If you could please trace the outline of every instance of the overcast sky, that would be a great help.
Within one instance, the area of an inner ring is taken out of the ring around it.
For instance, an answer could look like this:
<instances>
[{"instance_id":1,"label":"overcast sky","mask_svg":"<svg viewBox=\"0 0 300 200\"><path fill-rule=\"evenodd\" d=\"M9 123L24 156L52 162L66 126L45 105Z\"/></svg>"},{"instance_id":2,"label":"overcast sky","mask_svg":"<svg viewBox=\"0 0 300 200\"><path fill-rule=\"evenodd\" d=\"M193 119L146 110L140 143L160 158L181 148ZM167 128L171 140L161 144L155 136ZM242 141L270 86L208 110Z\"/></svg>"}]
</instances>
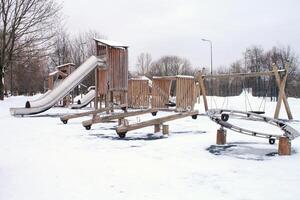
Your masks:
<instances>
[{"instance_id":1,"label":"overcast sky","mask_svg":"<svg viewBox=\"0 0 300 200\"><path fill-rule=\"evenodd\" d=\"M66 23L70 31L75 33L90 30L96 30L110 39L126 43L130 46L129 53L130 68L133 69L135 65L137 56L142 52L149 52L155 60L163 55L178 55L186 58L190 60L194 67L201 67L205 66L209 67L210 59L210 55L209 44L201 41L202 37L213 41L213 58L215 67L227 65L240 58L245 48L255 44L267 49L275 45L290 45L299 56L300 54L300 0L294 0L175 0L75 0L57 0L63 2L63 9L66 19Z\"/></svg>"}]
</instances>

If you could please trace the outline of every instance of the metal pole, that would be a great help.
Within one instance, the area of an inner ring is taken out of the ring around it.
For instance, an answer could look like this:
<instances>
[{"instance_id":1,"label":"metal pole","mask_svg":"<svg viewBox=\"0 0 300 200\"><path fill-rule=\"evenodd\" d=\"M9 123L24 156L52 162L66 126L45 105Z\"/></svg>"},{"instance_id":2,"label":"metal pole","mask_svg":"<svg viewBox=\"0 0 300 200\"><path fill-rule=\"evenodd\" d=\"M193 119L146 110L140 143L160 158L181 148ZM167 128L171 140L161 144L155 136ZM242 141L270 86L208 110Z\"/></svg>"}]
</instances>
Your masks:
<instances>
[{"instance_id":1,"label":"metal pole","mask_svg":"<svg viewBox=\"0 0 300 200\"><path fill-rule=\"evenodd\" d=\"M213 56L212 45L212 41L208 41L210 42L211 56L211 76L213 73Z\"/></svg>"},{"instance_id":2,"label":"metal pole","mask_svg":"<svg viewBox=\"0 0 300 200\"><path fill-rule=\"evenodd\" d=\"M202 39L202 41L209 42L210 44L210 63L211 67L210 65L211 70L210 68L211 73L210 73L212 76L213 72L213 52L212 47L213 49L212 45L212 41L207 39ZM211 109L212 107L212 102L213 90L212 79L210 80L211 90Z\"/></svg>"}]
</instances>

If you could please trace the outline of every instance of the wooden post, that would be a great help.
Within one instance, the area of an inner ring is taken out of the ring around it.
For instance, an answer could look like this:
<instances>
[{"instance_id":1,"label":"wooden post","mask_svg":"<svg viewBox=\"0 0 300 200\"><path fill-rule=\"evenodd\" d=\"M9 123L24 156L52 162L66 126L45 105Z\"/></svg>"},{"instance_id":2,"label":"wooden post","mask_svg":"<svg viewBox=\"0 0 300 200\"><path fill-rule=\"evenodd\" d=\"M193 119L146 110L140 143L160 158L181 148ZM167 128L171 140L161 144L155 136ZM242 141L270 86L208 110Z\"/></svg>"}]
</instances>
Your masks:
<instances>
[{"instance_id":1,"label":"wooden post","mask_svg":"<svg viewBox=\"0 0 300 200\"><path fill-rule=\"evenodd\" d=\"M163 125L162 128L163 126L163 131L162 132L164 136L168 136L169 134L169 125Z\"/></svg>"},{"instance_id":2,"label":"wooden post","mask_svg":"<svg viewBox=\"0 0 300 200\"><path fill-rule=\"evenodd\" d=\"M110 104L113 105L114 101L114 93L112 90L110 93ZM111 112L114 112L113 106L111 109Z\"/></svg>"},{"instance_id":3,"label":"wooden post","mask_svg":"<svg viewBox=\"0 0 300 200\"><path fill-rule=\"evenodd\" d=\"M128 120L124 118L120 118L119 120L118 118L118 124L119 126L124 125L125 126L129 125L129 121Z\"/></svg>"},{"instance_id":4,"label":"wooden post","mask_svg":"<svg viewBox=\"0 0 300 200\"><path fill-rule=\"evenodd\" d=\"M222 128L221 128L217 130L217 135L216 144L218 145L222 145L226 144L226 136L227 130L226 130Z\"/></svg>"},{"instance_id":5,"label":"wooden post","mask_svg":"<svg viewBox=\"0 0 300 200\"><path fill-rule=\"evenodd\" d=\"M286 137L280 137L279 140L278 154L281 156L287 155L291 155L291 144L290 140Z\"/></svg>"},{"instance_id":6,"label":"wooden post","mask_svg":"<svg viewBox=\"0 0 300 200\"><path fill-rule=\"evenodd\" d=\"M205 110L206 111L208 110L208 106L206 94L206 91L203 77L201 76L203 75L202 72L199 72L198 75L198 80L200 92L198 93L202 94L203 98L203 99Z\"/></svg>"},{"instance_id":7,"label":"wooden post","mask_svg":"<svg viewBox=\"0 0 300 200\"><path fill-rule=\"evenodd\" d=\"M160 124L155 124L154 127L154 133L160 132Z\"/></svg>"},{"instance_id":8,"label":"wooden post","mask_svg":"<svg viewBox=\"0 0 300 200\"><path fill-rule=\"evenodd\" d=\"M97 110L98 108L98 77L99 79L98 74L98 70L96 67L94 74L95 72L95 92L94 105L94 109ZM93 119L95 116L97 115L93 115Z\"/></svg>"},{"instance_id":9,"label":"wooden post","mask_svg":"<svg viewBox=\"0 0 300 200\"><path fill-rule=\"evenodd\" d=\"M273 63L273 68L274 74L278 88L279 88L279 95L274 116L275 119L278 119L279 115L279 113L281 106L281 101L283 101L287 115L289 120L293 119L293 117L289 106L285 92L285 88L288 72L288 63L286 66L286 73L282 80L278 72L278 68L275 63L274 65Z\"/></svg>"},{"instance_id":10,"label":"wooden post","mask_svg":"<svg viewBox=\"0 0 300 200\"><path fill-rule=\"evenodd\" d=\"M118 122L119 127L122 123L122 120L125 118L120 118L119 117Z\"/></svg>"}]
</instances>

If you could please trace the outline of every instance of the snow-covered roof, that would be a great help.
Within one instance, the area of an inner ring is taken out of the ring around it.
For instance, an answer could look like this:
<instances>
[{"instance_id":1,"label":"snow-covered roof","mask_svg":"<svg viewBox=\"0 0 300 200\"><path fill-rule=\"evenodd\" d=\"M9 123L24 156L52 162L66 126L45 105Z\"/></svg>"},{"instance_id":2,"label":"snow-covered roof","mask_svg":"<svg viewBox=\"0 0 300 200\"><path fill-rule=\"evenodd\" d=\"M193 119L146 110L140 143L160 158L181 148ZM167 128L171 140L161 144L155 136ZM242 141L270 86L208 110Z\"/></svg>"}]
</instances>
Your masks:
<instances>
[{"instance_id":1,"label":"snow-covered roof","mask_svg":"<svg viewBox=\"0 0 300 200\"><path fill-rule=\"evenodd\" d=\"M147 80L148 82L148 84L151 88L152 86L152 80L145 76L137 76L139 77L134 77L130 79L133 80Z\"/></svg>"},{"instance_id":2,"label":"snow-covered roof","mask_svg":"<svg viewBox=\"0 0 300 200\"><path fill-rule=\"evenodd\" d=\"M114 41L102 39L98 39L94 38L94 40L105 45L107 45L113 47L120 47L125 48L130 47L126 44Z\"/></svg>"},{"instance_id":3,"label":"snow-covered roof","mask_svg":"<svg viewBox=\"0 0 300 200\"><path fill-rule=\"evenodd\" d=\"M56 71L49 73L49 76L54 76L55 75L60 71Z\"/></svg>"},{"instance_id":4,"label":"snow-covered roof","mask_svg":"<svg viewBox=\"0 0 300 200\"><path fill-rule=\"evenodd\" d=\"M75 64L73 63L68 63L54 67L57 69L71 65L69 66L75 66Z\"/></svg>"},{"instance_id":5,"label":"snow-covered roof","mask_svg":"<svg viewBox=\"0 0 300 200\"><path fill-rule=\"evenodd\" d=\"M137 80L146 80L150 81L152 79L147 78L149 77L143 76L136 76L138 77L134 77L130 79Z\"/></svg>"},{"instance_id":6,"label":"snow-covered roof","mask_svg":"<svg viewBox=\"0 0 300 200\"><path fill-rule=\"evenodd\" d=\"M194 76L182 75L176 75L176 77L181 78L189 78L194 79Z\"/></svg>"}]
</instances>

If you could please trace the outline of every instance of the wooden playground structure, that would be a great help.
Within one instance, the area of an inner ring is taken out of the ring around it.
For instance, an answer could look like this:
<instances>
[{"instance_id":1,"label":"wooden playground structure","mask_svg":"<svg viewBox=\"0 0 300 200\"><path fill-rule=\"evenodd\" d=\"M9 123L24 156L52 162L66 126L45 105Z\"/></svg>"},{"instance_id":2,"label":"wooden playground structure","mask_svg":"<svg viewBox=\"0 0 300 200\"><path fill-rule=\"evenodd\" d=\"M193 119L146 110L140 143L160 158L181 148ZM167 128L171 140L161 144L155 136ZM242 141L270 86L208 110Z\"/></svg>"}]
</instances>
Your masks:
<instances>
[{"instance_id":1,"label":"wooden playground structure","mask_svg":"<svg viewBox=\"0 0 300 200\"><path fill-rule=\"evenodd\" d=\"M49 73L48 78L48 90L53 90L54 87L62 81L74 71L75 64L71 63L68 63L58 66L55 67L55 71L51 73ZM58 101L58 105L60 105L64 107L70 105L71 102L73 102L74 94L72 93L71 99L70 96L68 96L64 97L59 103Z\"/></svg>"},{"instance_id":2,"label":"wooden playground structure","mask_svg":"<svg viewBox=\"0 0 300 200\"><path fill-rule=\"evenodd\" d=\"M68 115L61 117L61 121L65 124L71 119L91 115L91 119L83 121L82 124L88 131L93 124L109 122L117 119L118 125L115 132L122 138L126 137L127 132L145 127L154 126L154 133L158 132L162 129L164 134L168 134L169 130L169 126L164 123L189 116L196 120L199 111L194 110L198 92L198 99L202 95L205 111L209 111L207 100L207 89L205 85L205 80L212 79L237 78L244 78L264 76L274 76L279 90L279 95L278 100L274 114L274 119L278 120L279 113L283 102L288 118L293 119L292 115L285 92L285 88L288 72L288 68L283 70L279 70L277 65L273 64L273 70L265 72L237 73L231 74L205 75L200 72L193 76L184 76L180 75L174 76L154 76L151 80L143 78L135 78L128 80L128 46L117 43L112 41L95 39L96 48L98 57L106 61L107 68L95 69L95 89L94 110L85 112ZM154 117L159 110L164 111L173 111L175 113L168 116L160 117L141 122L130 124L127 118L151 113ZM219 129L217 135L217 144L223 144L227 141L223 129ZM114 113L114 109L121 109L123 112ZM128 108L133 109L140 109L138 110L129 111ZM226 118L220 118L221 122ZM255 133L253 136L260 135ZM280 148L282 152L282 144Z\"/></svg>"},{"instance_id":3,"label":"wooden playground structure","mask_svg":"<svg viewBox=\"0 0 300 200\"><path fill-rule=\"evenodd\" d=\"M150 89L149 80L139 79L130 79L128 82L128 107L133 108L147 108L149 107L150 99Z\"/></svg>"},{"instance_id":4,"label":"wooden playground structure","mask_svg":"<svg viewBox=\"0 0 300 200\"><path fill-rule=\"evenodd\" d=\"M279 118L279 113L283 102L285 107L286 113L289 120L292 120L293 118L291 110L289 106L285 92L285 87L287 79L288 73L288 64L286 64L287 68L283 70L279 70L278 66L275 64L273 64L273 69L272 71L262 72L240 73L227 74L211 75L205 75L201 72L200 72L196 75L196 79L199 84L199 94L202 94L204 105L205 111L208 111L208 106L206 93L206 89L204 81L206 79L214 79L235 78L248 78L252 77L269 76L274 76L279 90L279 95L275 111L274 112L274 118L277 119ZM257 111L252 111L255 112Z\"/></svg>"},{"instance_id":5,"label":"wooden playground structure","mask_svg":"<svg viewBox=\"0 0 300 200\"><path fill-rule=\"evenodd\" d=\"M189 116L196 120L198 112L193 110L196 101L195 90L195 82L193 76L180 76L158 77L154 77L150 85L149 80L141 79L134 79L128 80L128 46L112 41L95 39L97 57L106 61L107 68L95 69L95 89L94 110L62 116L60 119L66 125L68 120L91 115L92 119L83 121L82 124L88 131L93 124L108 122L112 120L118 120L118 124L122 127L122 131L116 130L117 134L123 139L128 131L137 129L137 126L141 128L154 125L157 131L159 126L165 122ZM162 117L136 124L129 124L126 118L151 113L154 117L159 110L175 111L180 112L166 117ZM171 84L176 81L176 103L171 102L174 105L170 105L170 94ZM114 109L122 109L124 113L114 113ZM140 110L128 112L127 107L134 109L143 109ZM167 125L164 125L164 130L168 130ZM170 106L177 107L174 109L169 109Z\"/></svg>"},{"instance_id":6,"label":"wooden playground structure","mask_svg":"<svg viewBox=\"0 0 300 200\"><path fill-rule=\"evenodd\" d=\"M279 69L277 65L273 63L273 70L265 72L238 73L229 74L205 75L201 72L196 75L196 79L198 83L199 87L199 98L202 94L204 104L204 108L208 113L211 119L222 126L217 131L217 137L216 142L218 145L222 145L226 144L226 133L227 133L225 128L233 130L237 132L257 137L263 137L269 139L270 144L275 144L275 139L279 139L278 155L291 155L291 140L300 135L296 130L289 131L293 128L287 126L283 121L278 120L281 107L283 102L285 107L286 113L289 120L292 120L293 118L291 110L289 106L285 92L285 87L287 79L288 73L288 63L286 63L286 69ZM258 115L260 114L264 114L264 112L258 111L253 111L249 112L229 110L223 109L217 109L220 114L223 113L219 118L213 115L209 114L215 112L214 109L210 110L208 106L205 83L205 79L213 79L236 78L240 78L259 77L261 76L274 76L276 81L277 86L279 91L278 99L274 113L274 117L272 118ZM233 125L226 122L228 121L229 115L233 115L233 113L244 114L246 115L245 120L253 120L253 117L262 121L275 124L284 131L283 135L279 137L275 136L271 133L260 133L252 131L247 130Z\"/></svg>"}]
</instances>

